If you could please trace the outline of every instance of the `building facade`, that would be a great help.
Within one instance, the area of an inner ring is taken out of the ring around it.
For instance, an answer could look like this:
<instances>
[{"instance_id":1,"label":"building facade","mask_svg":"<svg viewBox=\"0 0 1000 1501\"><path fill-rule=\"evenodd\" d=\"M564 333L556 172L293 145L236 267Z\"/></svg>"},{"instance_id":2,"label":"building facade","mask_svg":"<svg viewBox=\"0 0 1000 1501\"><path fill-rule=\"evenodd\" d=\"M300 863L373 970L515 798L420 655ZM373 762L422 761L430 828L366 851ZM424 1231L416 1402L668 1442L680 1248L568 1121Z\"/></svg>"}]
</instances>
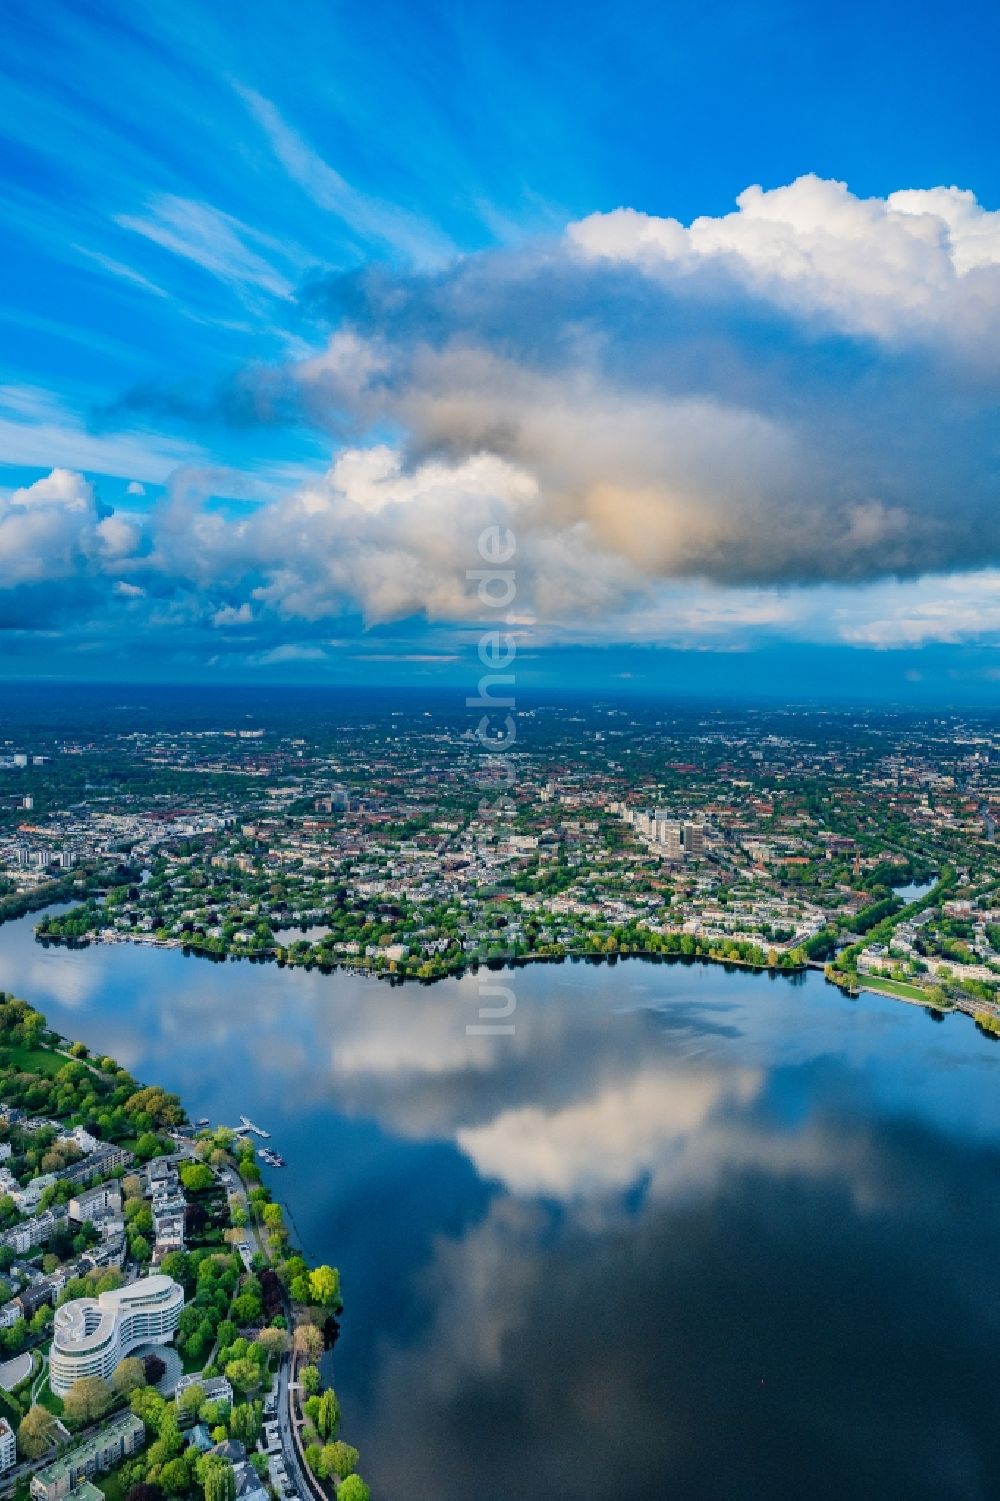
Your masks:
<instances>
[{"instance_id":1,"label":"building facade","mask_svg":"<svg viewBox=\"0 0 1000 1501\"><path fill-rule=\"evenodd\" d=\"M13 1467L16 1461L16 1443L14 1431L6 1418L0 1418L0 1474L4 1473Z\"/></svg>"},{"instance_id":2,"label":"building facade","mask_svg":"<svg viewBox=\"0 0 1000 1501\"><path fill-rule=\"evenodd\" d=\"M121 1191L117 1182L113 1180L81 1192L69 1200L68 1209L69 1218L77 1223L91 1222L96 1223L109 1216L120 1216L122 1209Z\"/></svg>"}]
</instances>

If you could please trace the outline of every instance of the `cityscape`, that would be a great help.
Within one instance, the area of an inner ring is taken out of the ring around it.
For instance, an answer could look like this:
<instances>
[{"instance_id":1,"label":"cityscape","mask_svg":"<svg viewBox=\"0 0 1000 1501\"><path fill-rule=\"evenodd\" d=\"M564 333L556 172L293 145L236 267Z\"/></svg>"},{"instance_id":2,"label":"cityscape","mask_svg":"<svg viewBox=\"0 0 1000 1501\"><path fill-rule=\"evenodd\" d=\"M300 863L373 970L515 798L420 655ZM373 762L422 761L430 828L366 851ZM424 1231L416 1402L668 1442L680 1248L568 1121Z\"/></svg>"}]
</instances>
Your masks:
<instances>
[{"instance_id":1,"label":"cityscape","mask_svg":"<svg viewBox=\"0 0 1000 1501\"><path fill-rule=\"evenodd\" d=\"M244 957L325 969L348 967L387 979L431 981L474 965L630 955L698 957L792 971L813 964L853 991L863 985L937 1007L964 1006L985 1027L996 1027L1000 970L1000 873L994 836L1000 805L997 733L991 718L789 712L664 712L620 704L525 706L513 788L485 805L476 784L477 742L461 721L426 718L400 735L400 711L373 703L353 711L348 749L330 734L246 730L105 733L85 744L49 731L37 749L8 754L0 844L7 913L66 899L35 927L41 943L135 942L212 957Z\"/></svg>"},{"instance_id":2,"label":"cityscape","mask_svg":"<svg viewBox=\"0 0 1000 1501\"><path fill-rule=\"evenodd\" d=\"M973 4L534 1L49 0L0 12L0 1501L793 1501L995 1501L1000 1492L1000 464L1000 163L996 106L1000 10Z\"/></svg>"}]
</instances>

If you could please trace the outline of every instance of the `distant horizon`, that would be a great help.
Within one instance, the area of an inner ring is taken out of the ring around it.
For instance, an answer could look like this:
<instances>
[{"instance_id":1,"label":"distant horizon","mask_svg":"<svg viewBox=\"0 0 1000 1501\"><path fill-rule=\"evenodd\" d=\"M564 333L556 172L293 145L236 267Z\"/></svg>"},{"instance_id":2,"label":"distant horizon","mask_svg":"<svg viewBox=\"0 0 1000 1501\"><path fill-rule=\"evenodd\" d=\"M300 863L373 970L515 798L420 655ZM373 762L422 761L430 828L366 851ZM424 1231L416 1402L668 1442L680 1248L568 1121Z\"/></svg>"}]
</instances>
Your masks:
<instances>
[{"instance_id":1,"label":"distant horizon","mask_svg":"<svg viewBox=\"0 0 1000 1501\"><path fill-rule=\"evenodd\" d=\"M767 691L755 686L713 688L689 683L669 683L611 677L589 682L520 681L513 713L550 702L572 702L595 707L608 702L691 705L702 711L750 711L754 709L844 713L854 710L925 714L934 712L1000 715L1000 698L987 687L975 695L967 684L964 698L955 688L949 697L935 691L934 683L908 683L908 693L866 693L856 686L833 692L818 687L813 695L783 691L779 683ZM3 695L36 691L41 695L67 690L121 692L191 691L217 695L240 694L286 695L300 698L309 694L345 698L399 694L416 702L443 703L466 713L465 699L475 694L477 679L472 671L466 677L428 678L417 682L388 677L363 683L354 679L282 679L232 676L228 678L77 677L35 674L23 677L0 676L0 714L4 713Z\"/></svg>"}]
</instances>

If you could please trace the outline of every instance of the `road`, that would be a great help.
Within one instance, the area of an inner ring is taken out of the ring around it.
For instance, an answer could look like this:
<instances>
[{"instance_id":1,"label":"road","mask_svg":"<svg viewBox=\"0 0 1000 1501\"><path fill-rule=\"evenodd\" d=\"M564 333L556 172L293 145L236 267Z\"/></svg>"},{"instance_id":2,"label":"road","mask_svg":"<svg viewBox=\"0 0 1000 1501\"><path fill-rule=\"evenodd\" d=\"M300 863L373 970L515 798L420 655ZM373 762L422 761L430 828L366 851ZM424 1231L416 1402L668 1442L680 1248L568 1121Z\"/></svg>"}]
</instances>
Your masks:
<instances>
[{"instance_id":1,"label":"road","mask_svg":"<svg viewBox=\"0 0 1000 1501\"><path fill-rule=\"evenodd\" d=\"M280 1362L277 1374L277 1419L286 1471L302 1501L312 1497L316 1501L328 1501L328 1497L300 1459L294 1426L293 1405L295 1388L292 1383L293 1356L287 1353ZM234 1168L224 1168L219 1175L228 1193L238 1201L247 1214L247 1232L256 1251L266 1257L266 1252L250 1210L249 1200L245 1184ZM294 1328L291 1305L282 1290L282 1304L289 1332Z\"/></svg>"},{"instance_id":2,"label":"road","mask_svg":"<svg viewBox=\"0 0 1000 1501\"><path fill-rule=\"evenodd\" d=\"M325 1493L319 1488L304 1463L300 1463L298 1446L294 1430L293 1402L295 1388L291 1384L292 1366L292 1356L286 1355L280 1363L278 1374L278 1401L277 1418L286 1470L293 1483L298 1496L304 1500L313 1497L320 1501L326 1501Z\"/></svg>"}]
</instances>

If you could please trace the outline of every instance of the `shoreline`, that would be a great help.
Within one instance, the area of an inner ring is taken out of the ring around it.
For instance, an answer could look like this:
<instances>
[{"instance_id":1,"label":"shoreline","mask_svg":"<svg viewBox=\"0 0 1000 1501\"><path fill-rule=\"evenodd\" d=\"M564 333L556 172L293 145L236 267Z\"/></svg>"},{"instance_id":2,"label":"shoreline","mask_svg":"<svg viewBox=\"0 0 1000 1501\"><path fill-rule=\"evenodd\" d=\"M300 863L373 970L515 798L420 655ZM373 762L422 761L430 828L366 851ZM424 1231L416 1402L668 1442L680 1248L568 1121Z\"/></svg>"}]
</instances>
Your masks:
<instances>
[{"instance_id":1,"label":"shoreline","mask_svg":"<svg viewBox=\"0 0 1000 1501\"><path fill-rule=\"evenodd\" d=\"M41 945L73 949L95 946L112 947L122 945L179 951L186 957L208 960L215 963L242 962L261 964L273 963L283 969L321 972L327 974L343 972L371 978L395 985L413 983L426 986L476 973L484 968L493 971L537 965L556 965L568 962L614 965L618 960L636 959L654 963L711 963L766 974L794 976L822 966L808 960L792 965L760 963L739 956L623 948L608 952L597 952L586 949L570 949L558 954L512 954L472 960L456 964L437 974L425 975L392 969L378 969L352 958L301 963L288 961L280 950L271 949L250 953L234 949L214 952L175 938L160 939L143 935L63 937L59 935L39 934L36 929L33 940Z\"/></svg>"},{"instance_id":2,"label":"shoreline","mask_svg":"<svg viewBox=\"0 0 1000 1501\"><path fill-rule=\"evenodd\" d=\"M881 988L876 985L867 983L859 987L859 994L869 993L896 1000L926 1009L936 1011L943 1015L953 1013L958 1009L952 1005L941 1006L928 999L921 999L914 996L907 996Z\"/></svg>"},{"instance_id":3,"label":"shoreline","mask_svg":"<svg viewBox=\"0 0 1000 1501\"><path fill-rule=\"evenodd\" d=\"M276 964L280 969L315 971L328 975L343 973L395 986L414 984L426 987L451 979L459 979L485 969L493 973L539 965L585 964L614 966L620 961L635 960L656 965L712 965L793 980L809 971L822 973L826 983L851 1000L867 993L944 1015L972 1013L952 1004L943 1007L930 999L904 995L867 981L854 990L829 974L823 961L808 960L794 966L760 964L743 958L718 956L710 953L690 954L623 949L610 953L594 953L584 950L571 950L559 955L522 955L474 961L432 976L387 971L352 962L289 964L273 950L251 955L233 950L215 954L177 940L127 935L113 938L87 937L79 939L40 935L35 933L34 942L70 949L97 946L127 945L176 951L188 958L209 960L214 963L245 962L257 964Z\"/></svg>"},{"instance_id":4,"label":"shoreline","mask_svg":"<svg viewBox=\"0 0 1000 1501\"><path fill-rule=\"evenodd\" d=\"M196 1383L230 1375L235 1393L221 1422L230 1439L238 1436L229 1416L270 1399L280 1436L279 1450L260 1450L291 1470L300 1501L332 1501L338 1477L323 1464L339 1424L339 1410L333 1433L318 1431L303 1394L299 1371L307 1364L315 1373L314 1393L335 1395L317 1367L336 1345L343 1308L338 1269L307 1260L290 1235L291 1210L263 1180L248 1133L221 1125L195 1126L182 1096L135 1078L114 1059L51 1025L45 1013L7 991L0 993L0 1062L6 1074L0 1093L6 1109L26 1113L18 1088L8 1090L6 1071L14 1067L26 1017L36 1029L35 1051L85 1070L105 1095L123 1080L130 1093L121 1107L126 1113L140 1097L153 1118L146 1123L154 1150L141 1157L142 1137L132 1140L113 1127L110 1140L125 1147L130 1159L100 1181L120 1182L128 1194L128 1178L144 1172L148 1163L162 1159L178 1168L186 1209L208 1191L225 1201L224 1217L200 1238L186 1234L158 1262L155 1248L124 1231L120 1258L107 1264L128 1281L161 1271L177 1278L184 1291L181 1319L167 1341ZM13 1471L18 1483L53 1461L51 1447L38 1455L20 1452L21 1426L40 1403L60 1417L64 1406L60 1396L39 1397L36 1390L47 1360L44 1338L30 1345L32 1371L3 1394L1 1406L18 1433L19 1459ZM201 1267L226 1263L233 1280L225 1307L217 1310L210 1347L193 1352L182 1344L184 1312L199 1305ZM51 1109L49 1119L64 1125L79 1119L78 1101L61 1099L55 1109L50 1098L32 1109ZM155 1447L156 1427L131 1403L131 1410L143 1418L146 1433L131 1457L140 1468ZM49 1092L60 1076L43 1067L37 1075ZM70 1418L72 1443L89 1432ZM108 1411L129 1410L128 1397L119 1395ZM236 1319L239 1297L257 1302ZM266 1351L255 1363L245 1356L259 1345ZM199 1169L207 1181L195 1183L184 1176ZM353 1456L351 1473L356 1473L358 1450L342 1445ZM242 1382L230 1368L243 1360ZM224 1328L231 1335L224 1350L219 1345ZM115 1461L108 1472L117 1475L124 1461ZM42 1365L35 1370L34 1351L42 1353ZM51 1294L53 1307L62 1283ZM37 1077L26 1068L19 1077ZM194 1495L189 1481L183 1495Z\"/></svg>"},{"instance_id":5,"label":"shoreline","mask_svg":"<svg viewBox=\"0 0 1000 1501\"><path fill-rule=\"evenodd\" d=\"M979 1019L973 1003L967 1007L952 1003L944 1007L929 998L904 995L868 980L854 989L829 973L827 962L809 959L795 965L771 965L736 956L626 949L597 953L586 950L568 950L561 954L507 955L461 963L438 974L426 975L375 968L352 960L299 963L289 963L278 948L250 954L232 948L218 954L177 939L127 934L108 938L88 935L77 938L40 934L35 926L32 942L70 949L123 945L179 951L185 958L204 959L214 963L247 962L254 964L276 964L279 969L314 971L327 975L343 973L395 986L413 984L428 987L449 979L458 980L484 970L494 973L538 965L561 965L566 963L615 966L619 961L636 960L651 964L686 965L704 964L793 980L809 971L821 972L827 983L851 1000L866 993L915 1006L941 1015L964 1014L975 1022ZM0 919L1 926L14 918ZM992 1014L983 1007L987 1019Z\"/></svg>"}]
</instances>

